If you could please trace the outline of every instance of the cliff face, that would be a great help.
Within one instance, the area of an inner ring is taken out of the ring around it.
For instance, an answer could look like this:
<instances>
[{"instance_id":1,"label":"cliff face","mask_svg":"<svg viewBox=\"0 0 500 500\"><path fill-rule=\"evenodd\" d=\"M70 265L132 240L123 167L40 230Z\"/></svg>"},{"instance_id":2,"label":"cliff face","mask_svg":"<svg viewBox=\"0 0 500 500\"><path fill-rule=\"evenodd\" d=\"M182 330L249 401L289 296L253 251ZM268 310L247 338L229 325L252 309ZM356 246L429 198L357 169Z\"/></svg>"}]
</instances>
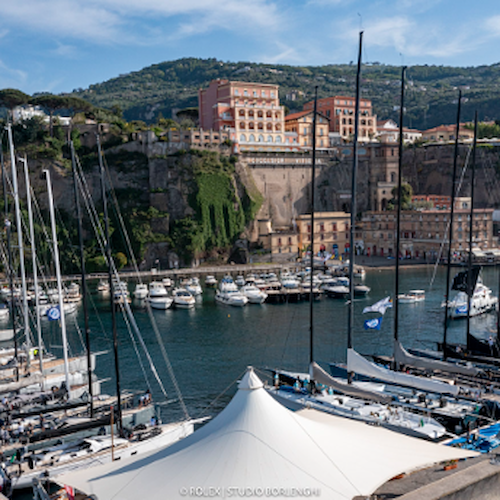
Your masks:
<instances>
[{"instance_id":1,"label":"cliff face","mask_svg":"<svg viewBox=\"0 0 500 500\"><path fill-rule=\"evenodd\" d=\"M438 145L423 147L410 147L404 152L403 161L403 176L412 186L415 194L431 194L451 196L451 188L453 165L454 145ZM477 149L476 156L476 182L474 195L475 199L474 203L477 208L500 208L500 146L483 146L479 145ZM459 196L470 196L470 177L472 161L471 146L459 146L459 155L457 163L457 179L462 179Z\"/></svg>"}]
</instances>

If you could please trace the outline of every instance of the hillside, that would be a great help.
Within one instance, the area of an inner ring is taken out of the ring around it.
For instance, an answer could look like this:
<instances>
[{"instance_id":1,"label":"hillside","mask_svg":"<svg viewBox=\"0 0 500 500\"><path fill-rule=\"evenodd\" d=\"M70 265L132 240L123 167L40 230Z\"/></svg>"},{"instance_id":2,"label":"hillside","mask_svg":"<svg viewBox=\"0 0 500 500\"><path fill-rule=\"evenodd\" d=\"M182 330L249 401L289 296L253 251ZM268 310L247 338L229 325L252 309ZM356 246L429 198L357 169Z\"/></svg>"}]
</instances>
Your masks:
<instances>
[{"instance_id":1,"label":"hillside","mask_svg":"<svg viewBox=\"0 0 500 500\"><path fill-rule=\"evenodd\" d=\"M224 62L213 59L184 58L179 60L161 63L91 86L87 89L77 89L71 94L85 99L96 105L109 108L117 104L124 112L124 117L129 120L143 120L149 123L156 121L159 114L170 119L173 111L197 105L197 94L198 88L207 86L212 79L221 78L244 81L255 81L280 85L280 101L292 111L301 110L304 102L311 99L314 87L318 85L319 98L342 93L354 95L356 68L354 64L299 67L295 66ZM500 63L496 65L465 68L437 66L413 66L407 70L408 86L406 98L407 120L406 124L412 128L425 129L444 123L454 123L456 116L457 88L464 90L463 120L472 120L474 109L478 110L480 120L494 120L500 117ZM362 96L372 99L375 111L379 119L392 118L398 120L397 106L399 102L400 68L376 63L363 64L362 75ZM286 95L292 91L302 91L305 95L295 100L287 100Z\"/></svg>"}]
</instances>

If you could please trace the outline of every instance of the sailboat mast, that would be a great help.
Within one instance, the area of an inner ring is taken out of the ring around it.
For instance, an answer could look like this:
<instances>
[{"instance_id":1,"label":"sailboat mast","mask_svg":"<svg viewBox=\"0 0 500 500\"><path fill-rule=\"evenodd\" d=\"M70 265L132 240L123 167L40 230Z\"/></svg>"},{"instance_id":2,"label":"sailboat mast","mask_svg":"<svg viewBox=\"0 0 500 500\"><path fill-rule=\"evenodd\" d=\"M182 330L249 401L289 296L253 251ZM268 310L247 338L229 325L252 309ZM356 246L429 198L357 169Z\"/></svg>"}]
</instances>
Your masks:
<instances>
[{"instance_id":1,"label":"sailboat mast","mask_svg":"<svg viewBox=\"0 0 500 500\"><path fill-rule=\"evenodd\" d=\"M456 131L454 155L451 198L450 217L449 228L448 243L447 264L446 283L445 306L444 328L443 341L443 359L446 360L447 356L447 341L448 319L449 297L450 269L451 271L451 253L453 230L453 224L456 189L456 176L457 170L458 148L460 122L461 100L462 93L460 89L459 91L457 114Z\"/></svg>"},{"instance_id":2,"label":"sailboat mast","mask_svg":"<svg viewBox=\"0 0 500 500\"><path fill-rule=\"evenodd\" d=\"M20 159L24 166L25 180L27 199L31 247L32 259L33 275L35 295L35 306L36 322L38 346L38 351L40 371L43 375L43 346L41 330L41 323L39 303L38 275L37 268L37 259L34 228L32 208L31 189L31 183L30 185L27 157Z\"/></svg>"},{"instance_id":3,"label":"sailboat mast","mask_svg":"<svg viewBox=\"0 0 500 500\"><path fill-rule=\"evenodd\" d=\"M400 243L400 237L401 231L400 227L402 203L401 204L402 194L402 170L403 148L403 131L404 109L404 98L405 76L406 66L402 67L401 82L400 116L399 131L399 147L398 170L397 203L396 235L395 276L395 287L394 310L394 340L396 343L399 339L398 322L399 302L398 298L399 294L399 265ZM398 369L397 363L394 369Z\"/></svg>"},{"instance_id":4,"label":"sailboat mast","mask_svg":"<svg viewBox=\"0 0 500 500\"><path fill-rule=\"evenodd\" d=\"M314 362L313 341L313 304L314 300L313 285L314 255L314 239L315 231L314 233L315 213L315 176L316 154L316 129L317 107L317 98L318 86L315 86L315 92L313 114L312 147L311 194L311 238L310 261L310 290L309 294L310 318L310 363Z\"/></svg>"},{"instance_id":5,"label":"sailboat mast","mask_svg":"<svg viewBox=\"0 0 500 500\"><path fill-rule=\"evenodd\" d=\"M110 291L111 313L113 337L113 345L115 368L115 372L117 399L117 425L120 436L123 430L122 423L121 397L120 376L119 369L118 346L116 322L116 314L114 300L114 285L112 277L113 270L112 265L111 249L109 235L109 223L105 185L104 174L104 165L103 165L101 148L99 136L97 136L97 142L101 183L105 229L105 247L108 266L108 276Z\"/></svg>"},{"instance_id":6,"label":"sailboat mast","mask_svg":"<svg viewBox=\"0 0 500 500\"><path fill-rule=\"evenodd\" d=\"M79 241L82 288L82 297L84 314L85 340L87 355L87 368L88 386L90 405L90 417L94 416L93 396L92 373L90 342L90 333L88 313L86 275L84 249L81 208L80 203L76 167L76 161L73 141L70 141L71 156L75 197L75 201L77 216L78 233Z\"/></svg>"},{"instance_id":7,"label":"sailboat mast","mask_svg":"<svg viewBox=\"0 0 500 500\"><path fill-rule=\"evenodd\" d=\"M468 262L467 285L467 293L468 301L467 312L466 335L466 341L468 349L470 343L469 339L470 335L470 311L474 290L472 282L472 259L473 237L473 226L474 204L475 175L476 159L477 129L478 124L477 121L478 118L476 110L475 114L474 125L474 132L472 156L471 185L471 202L469 226L469 247Z\"/></svg>"},{"instance_id":8,"label":"sailboat mast","mask_svg":"<svg viewBox=\"0 0 500 500\"><path fill-rule=\"evenodd\" d=\"M58 247L53 199L52 184L49 170L42 170L46 176L51 225L52 239L54 259L54 263L56 271L57 287L59 304L61 329L63 346L63 351L65 374L66 386L69 396L71 393L71 389L69 375L68 350L65 318L62 283L60 267Z\"/></svg>"},{"instance_id":9,"label":"sailboat mast","mask_svg":"<svg viewBox=\"0 0 500 500\"><path fill-rule=\"evenodd\" d=\"M359 112L360 90L360 79L362 52L362 46L363 32L359 32L359 47L357 68L356 81L355 109L354 122L355 126L354 131L353 154L352 174L351 197L350 237L349 260L349 301L348 324L348 333L347 337L348 343L348 349L352 349L352 330L354 322L354 259L355 253L354 248L356 213L356 182L358 162L358 156L357 147L359 128ZM351 376L349 376L349 381L351 380Z\"/></svg>"},{"instance_id":10,"label":"sailboat mast","mask_svg":"<svg viewBox=\"0 0 500 500\"><path fill-rule=\"evenodd\" d=\"M19 196L17 180L17 173L13 141L11 124L8 122L7 127L9 142L10 155L11 159L12 179L13 192L16 218L16 225L18 241L20 264L21 279L22 291L23 311L25 334L25 338L27 354L27 368L30 368L30 348L31 344L30 335L30 329L28 309L26 280L25 273L24 250L22 232L22 227L20 211Z\"/></svg>"},{"instance_id":11,"label":"sailboat mast","mask_svg":"<svg viewBox=\"0 0 500 500\"><path fill-rule=\"evenodd\" d=\"M0 143L0 159L2 171L2 177L4 200L5 228L6 228L7 242L8 257L9 273L10 303L11 325L12 323L14 346L14 358L17 364L18 354L18 347L16 327L15 316L14 285L14 277L11 238L11 223L9 219L9 208L7 190L7 181L2 149L2 145ZM16 365L15 373L16 371L16 380L19 381L19 371Z\"/></svg>"}]
</instances>

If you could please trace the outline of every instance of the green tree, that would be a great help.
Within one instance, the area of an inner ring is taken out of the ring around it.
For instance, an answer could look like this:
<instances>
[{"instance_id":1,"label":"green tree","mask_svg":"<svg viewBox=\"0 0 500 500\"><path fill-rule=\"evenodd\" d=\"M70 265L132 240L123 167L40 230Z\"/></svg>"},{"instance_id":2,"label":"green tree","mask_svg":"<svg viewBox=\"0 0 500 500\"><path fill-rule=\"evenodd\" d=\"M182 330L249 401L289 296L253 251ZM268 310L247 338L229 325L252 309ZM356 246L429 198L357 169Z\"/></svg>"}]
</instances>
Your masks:
<instances>
[{"instance_id":1,"label":"green tree","mask_svg":"<svg viewBox=\"0 0 500 500\"><path fill-rule=\"evenodd\" d=\"M19 90L15 89L8 88L6 89L0 90L0 107L6 107L10 112L11 118L13 118L13 110L15 107L23 105L29 102L30 96L26 94Z\"/></svg>"},{"instance_id":2,"label":"green tree","mask_svg":"<svg viewBox=\"0 0 500 500\"><path fill-rule=\"evenodd\" d=\"M31 104L43 107L49 114L49 123L50 137L53 137L53 116L55 111L62 109L67 109L69 106L69 100L67 97L59 96L51 94L44 94L38 96L31 99Z\"/></svg>"},{"instance_id":3,"label":"green tree","mask_svg":"<svg viewBox=\"0 0 500 500\"><path fill-rule=\"evenodd\" d=\"M407 210L411 208L411 202L413 194L413 190L411 185L403 182L401 186L401 210ZM397 205L396 197L397 199L397 187L394 187L391 192L393 198L388 202L387 209L390 210L394 210Z\"/></svg>"}]
</instances>

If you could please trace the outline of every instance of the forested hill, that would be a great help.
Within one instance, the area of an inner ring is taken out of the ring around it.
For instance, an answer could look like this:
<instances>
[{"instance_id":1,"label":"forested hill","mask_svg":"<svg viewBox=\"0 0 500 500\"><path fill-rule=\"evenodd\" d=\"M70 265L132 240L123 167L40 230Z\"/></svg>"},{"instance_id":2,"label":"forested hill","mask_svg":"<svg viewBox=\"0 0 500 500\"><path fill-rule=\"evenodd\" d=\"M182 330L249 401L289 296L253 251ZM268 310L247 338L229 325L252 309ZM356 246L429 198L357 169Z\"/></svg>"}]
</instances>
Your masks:
<instances>
[{"instance_id":1,"label":"forested hill","mask_svg":"<svg viewBox=\"0 0 500 500\"><path fill-rule=\"evenodd\" d=\"M76 89L73 94L99 106L110 108L117 105L123 110L126 119L155 122L160 113L165 118L172 118L172 111L197 106L197 90L216 78L277 84L280 85L280 101L292 111L301 110L304 102L311 99L314 88L317 84L319 97L341 94L354 95L356 64L297 67L297 66L223 62L213 59L186 58L150 66L139 71L120 76L103 83L92 85L87 89ZM408 91L406 96L407 126L423 130L444 123L453 123L456 119L456 108L458 88L462 88L464 100L462 116L463 120L472 120L474 109L478 110L480 120L500 120L500 64L488 66L473 67L413 66L407 70ZM378 119L394 118L397 122L401 68L377 63L365 63L362 69L362 96L372 100ZM295 100L286 99L286 95L295 90L299 98Z\"/></svg>"}]
</instances>

